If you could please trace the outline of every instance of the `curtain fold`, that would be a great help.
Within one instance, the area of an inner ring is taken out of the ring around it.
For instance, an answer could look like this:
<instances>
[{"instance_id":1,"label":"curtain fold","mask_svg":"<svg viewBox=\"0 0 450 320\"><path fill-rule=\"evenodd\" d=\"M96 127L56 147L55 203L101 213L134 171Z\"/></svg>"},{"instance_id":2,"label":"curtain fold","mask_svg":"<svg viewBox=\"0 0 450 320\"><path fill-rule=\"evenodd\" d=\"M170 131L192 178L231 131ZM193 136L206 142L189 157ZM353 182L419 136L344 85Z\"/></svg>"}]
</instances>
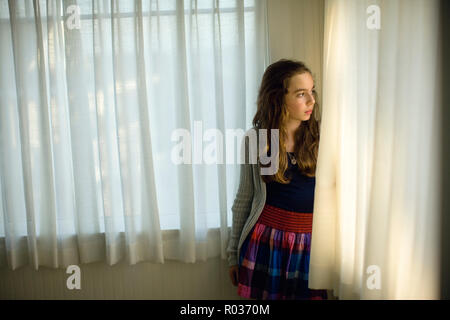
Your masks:
<instances>
[{"instance_id":1,"label":"curtain fold","mask_svg":"<svg viewBox=\"0 0 450 320\"><path fill-rule=\"evenodd\" d=\"M210 164L204 162L178 165L172 161L176 142L172 136L179 128L190 132L194 152L209 151L206 147L219 143L227 128L246 129L251 125L243 115L255 113L257 89L268 60L266 17L266 1L242 0L176 0L120 1L116 0L70 1L42 0L14 1L0 0L0 185L1 189L0 224L0 264L15 269L24 265L58 267L104 260L111 265L125 258L131 265L145 260L162 263L167 259L194 262L216 256L226 257L226 247L231 219L231 203L237 188L239 167L218 162ZM204 131L211 128L219 129L215 136L203 137Z\"/></svg>"},{"instance_id":2,"label":"curtain fold","mask_svg":"<svg viewBox=\"0 0 450 320\"><path fill-rule=\"evenodd\" d=\"M327 0L325 8L323 116L315 192L314 219L309 282L310 288L330 288L341 299L439 299L439 214L440 193L438 176L440 155L439 116L440 109L438 40L439 1L351 1ZM372 28L373 22L379 9L380 28Z\"/></svg>"}]
</instances>

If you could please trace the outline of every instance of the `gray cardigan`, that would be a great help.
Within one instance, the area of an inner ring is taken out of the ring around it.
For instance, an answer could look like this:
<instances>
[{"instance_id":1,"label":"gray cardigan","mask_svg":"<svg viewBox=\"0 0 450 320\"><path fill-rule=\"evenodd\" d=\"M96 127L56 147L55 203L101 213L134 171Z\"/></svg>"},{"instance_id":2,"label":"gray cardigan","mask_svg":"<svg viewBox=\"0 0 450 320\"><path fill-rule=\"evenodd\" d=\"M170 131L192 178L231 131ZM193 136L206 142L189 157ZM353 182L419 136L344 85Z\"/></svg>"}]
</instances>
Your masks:
<instances>
[{"instance_id":1,"label":"gray cardigan","mask_svg":"<svg viewBox=\"0 0 450 320\"><path fill-rule=\"evenodd\" d=\"M227 249L229 266L237 265L241 247L248 234L256 223L261 213L266 201L266 184L262 179L260 173L260 168L259 164L244 163L240 165L240 180L238 190L232 208L233 215L231 233ZM246 142L244 150L249 151L248 146ZM255 127L246 132L246 134L251 130L255 130Z\"/></svg>"}]
</instances>

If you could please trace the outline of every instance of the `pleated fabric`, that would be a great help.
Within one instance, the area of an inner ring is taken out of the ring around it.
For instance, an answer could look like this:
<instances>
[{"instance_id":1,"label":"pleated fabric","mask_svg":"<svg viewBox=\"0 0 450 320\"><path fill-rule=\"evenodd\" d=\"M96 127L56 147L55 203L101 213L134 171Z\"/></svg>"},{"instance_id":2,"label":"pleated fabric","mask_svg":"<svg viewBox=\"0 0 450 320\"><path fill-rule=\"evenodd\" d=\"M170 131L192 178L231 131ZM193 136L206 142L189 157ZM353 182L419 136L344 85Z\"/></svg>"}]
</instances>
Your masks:
<instances>
[{"instance_id":1,"label":"pleated fabric","mask_svg":"<svg viewBox=\"0 0 450 320\"><path fill-rule=\"evenodd\" d=\"M242 245L239 260L239 272L238 295L247 298L267 300L283 300L298 299L302 300L315 299L327 299L327 290L312 290L308 288L308 280L312 222L313 214L290 211L266 204L257 222Z\"/></svg>"}]
</instances>

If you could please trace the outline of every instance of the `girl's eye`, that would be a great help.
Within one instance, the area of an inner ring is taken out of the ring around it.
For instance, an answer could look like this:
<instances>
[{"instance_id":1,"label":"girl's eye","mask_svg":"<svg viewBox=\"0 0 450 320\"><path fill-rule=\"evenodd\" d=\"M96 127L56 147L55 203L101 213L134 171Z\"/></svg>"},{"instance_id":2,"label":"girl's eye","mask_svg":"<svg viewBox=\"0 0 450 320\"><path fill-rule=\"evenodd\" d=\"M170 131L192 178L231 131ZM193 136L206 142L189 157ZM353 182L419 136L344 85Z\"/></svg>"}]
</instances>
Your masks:
<instances>
[{"instance_id":1,"label":"girl's eye","mask_svg":"<svg viewBox=\"0 0 450 320\"><path fill-rule=\"evenodd\" d=\"M305 93L303 92L302 92L298 94L297 97L304 97ZM317 94L316 93L316 90L312 90L311 93L313 95Z\"/></svg>"}]
</instances>

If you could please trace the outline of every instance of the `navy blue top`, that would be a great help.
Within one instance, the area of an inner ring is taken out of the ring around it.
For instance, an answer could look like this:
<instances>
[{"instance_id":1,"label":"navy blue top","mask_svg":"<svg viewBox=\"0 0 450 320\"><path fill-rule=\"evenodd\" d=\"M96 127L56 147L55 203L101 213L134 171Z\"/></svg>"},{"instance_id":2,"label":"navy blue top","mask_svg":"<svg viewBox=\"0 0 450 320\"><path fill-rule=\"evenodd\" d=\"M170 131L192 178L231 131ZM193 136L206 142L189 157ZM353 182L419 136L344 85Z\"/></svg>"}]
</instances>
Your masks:
<instances>
[{"instance_id":1,"label":"navy blue top","mask_svg":"<svg viewBox=\"0 0 450 320\"><path fill-rule=\"evenodd\" d=\"M288 168L285 173L285 178L292 177L290 183L284 184L273 181L266 183L266 204L287 210L304 213L313 213L315 177L309 177L299 172L297 164L293 165L290 160L290 159L286 152L286 157L288 157Z\"/></svg>"}]
</instances>

